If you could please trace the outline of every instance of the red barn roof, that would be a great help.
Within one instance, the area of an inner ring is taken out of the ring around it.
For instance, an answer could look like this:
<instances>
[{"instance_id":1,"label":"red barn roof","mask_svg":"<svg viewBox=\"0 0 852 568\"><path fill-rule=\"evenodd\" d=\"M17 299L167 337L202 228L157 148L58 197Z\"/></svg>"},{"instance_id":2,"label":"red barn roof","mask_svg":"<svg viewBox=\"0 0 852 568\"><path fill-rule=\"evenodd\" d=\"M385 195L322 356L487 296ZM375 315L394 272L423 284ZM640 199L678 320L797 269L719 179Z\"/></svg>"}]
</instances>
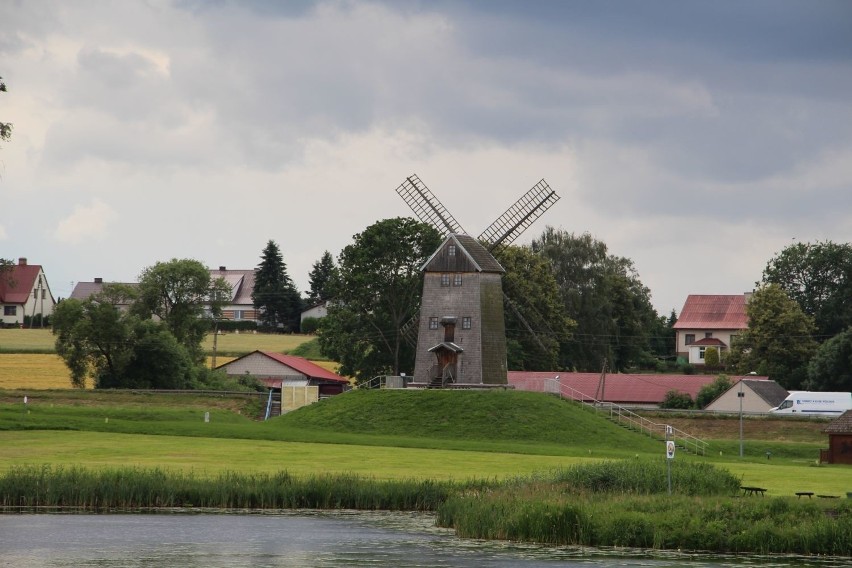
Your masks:
<instances>
[{"instance_id":1,"label":"red barn roof","mask_svg":"<svg viewBox=\"0 0 852 568\"><path fill-rule=\"evenodd\" d=\"M624 374L606 374L603 395L598 397L600 401L621 404L660 404L671 389L688 394L695 399L701 387L711 383L716 379L717 375L680 375ZM600 383L600 373L542 372L508 371L508 382L518 390L544 392L545 381L559 377L559 382L565 387L569 387L588 398L594 399ZM748 376L749 380L767 380L768 377ZM731 381L735 382L744 377L731 377Z\"/></svg>"},{"instance_id":2,"label":"red barn roof","mask_svg":"<svg viewBox=\"0 0 852 568\"><path fill-rule=\"evenodd\" d=\"M349 383L348 379L338 375L304 358L295 356L272 352L266 352L257 350L220 366L218 368L225 367L239 360L257 353L270 358L299 372L311 379L318 379L344 383Z\"/></svg>"},{"instance_id":3,"label":"red barn roof","mask_svg":"<svg viewBox=\"0 0 852 568\"><path fill-rule=\"evenodd\" d=\"M746 294L739 295L689 295L673 329L748 329L748 317L746 313Z\"/></svg>"}]
</instances>

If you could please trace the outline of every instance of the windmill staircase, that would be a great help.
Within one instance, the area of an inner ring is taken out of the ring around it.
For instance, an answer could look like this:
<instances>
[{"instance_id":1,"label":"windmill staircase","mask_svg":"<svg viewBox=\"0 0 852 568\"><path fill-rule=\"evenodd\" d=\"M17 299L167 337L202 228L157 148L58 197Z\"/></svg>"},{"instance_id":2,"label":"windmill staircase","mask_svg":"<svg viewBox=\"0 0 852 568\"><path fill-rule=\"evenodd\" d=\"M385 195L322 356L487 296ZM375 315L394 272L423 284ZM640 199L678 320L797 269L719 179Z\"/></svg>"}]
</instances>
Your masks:
<instances>
[{"instance_id":1,"label":"windmill staircase","mask_svg":"<svg viewBox=\"0 0 852 568\"><path fill-rule=\"evenodd\" d=\"M700 455L706 455L708 443L690 434L666 424L660 424L643 417L628 409L616 404L598 400L594 397L587 395L567 385L560 383L558 379L547 379L544 384L544 391L581 404L583 408L591 410L621 426L661 441L673 440L676 446L685 451Z\"/></svg>"}]
</instances>

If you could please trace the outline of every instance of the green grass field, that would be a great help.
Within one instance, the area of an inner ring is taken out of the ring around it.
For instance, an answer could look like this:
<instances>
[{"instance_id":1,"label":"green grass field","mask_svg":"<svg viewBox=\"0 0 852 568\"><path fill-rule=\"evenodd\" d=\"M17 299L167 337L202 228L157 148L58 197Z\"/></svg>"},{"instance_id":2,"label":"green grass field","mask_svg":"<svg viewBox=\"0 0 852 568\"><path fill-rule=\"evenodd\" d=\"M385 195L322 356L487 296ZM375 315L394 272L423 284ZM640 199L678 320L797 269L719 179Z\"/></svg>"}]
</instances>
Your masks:
<instances>
[{"instance_id":1,"label":"green grass field","mask_svg":"<svg viewBox=\"0 0 852 568\"><path fill-rule=\"evenodd\" d=\"M358 391L329 399L264 423L249 418L245 400L235 402L226 397L214 397L113 393L101 391L48 391L34 395L25 409L18 392L0 392L0 468L29 464L76 465L91 467L126 465L155 466L212 473L224 471L287 471L300 475L310 473L356 473L380 478L489 479L509 477L596 459L660 457L664 453L663 444L617 426L576 405L543 394L506 391L385 391ZM742 479L742 484L766 487L770 496L792 495L798 491L843 496L852 489L852 467L815 465L818 444L746 440L746 457L738 458L736 439L714 440L707 457L678 452L676 459L688 462L709 462L728 469ZM771 459L765 458L765 448L774 448ZM202 418L210 411L210 423Z\"/></svg>"}]
</instances>

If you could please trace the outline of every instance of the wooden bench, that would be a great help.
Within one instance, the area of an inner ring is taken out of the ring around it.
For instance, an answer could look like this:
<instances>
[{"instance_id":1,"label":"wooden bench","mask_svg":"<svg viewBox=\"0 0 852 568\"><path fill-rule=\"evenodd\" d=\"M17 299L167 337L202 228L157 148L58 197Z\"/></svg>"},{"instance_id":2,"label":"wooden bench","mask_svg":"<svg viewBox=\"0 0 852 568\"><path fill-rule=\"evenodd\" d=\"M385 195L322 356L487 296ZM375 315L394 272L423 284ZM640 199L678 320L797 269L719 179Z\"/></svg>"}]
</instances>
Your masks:
<instances>
[{"instance_id":1,"label":"wooden bench","mask_svg":"<svg viewBox=\"0 0 852 568\"><path fill-rule=\"evenodd\" d=\"M759 495L763 496L768 489L758 487L746 486L740 486L744 496L753 495Z\"/></svg>"},{"instance_id":2,"label":"wooden bench","mask_svg":"<svg viewBox=\"0 0 852 568\"><path fill-rule=\"evenodd\" d=\"M837 499L840 497L833 495L817 495L818 498L827 499Z\"/></svg>"},{"instance_id":3,"label":"wooden bench","mask_svg":"<svg viewBox=\"0 0 852 568\"><path fill-rule=\"evenodd\" d=\"M811 499L814 494L813 492L796 492L797 497L800 498L803 496L806 496Z\"/></svg>"}]
</instances>

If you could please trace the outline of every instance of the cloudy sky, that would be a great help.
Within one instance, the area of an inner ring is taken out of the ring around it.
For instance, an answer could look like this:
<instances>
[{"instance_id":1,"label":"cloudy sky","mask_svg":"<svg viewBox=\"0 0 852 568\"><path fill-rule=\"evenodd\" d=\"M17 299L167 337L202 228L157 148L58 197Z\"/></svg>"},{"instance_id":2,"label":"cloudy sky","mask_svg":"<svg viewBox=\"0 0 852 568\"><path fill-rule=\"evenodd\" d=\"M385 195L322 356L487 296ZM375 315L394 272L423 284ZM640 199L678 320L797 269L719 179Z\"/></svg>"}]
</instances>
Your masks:
<instances>
[{"instance_id":1,"label":"cloudy sky","mask_svg":"<svg viewBox=\"0 0 852 568\"><path fill-rule=\"evenodd\" d=\"M379 219L410 214L394 190L408 174L417 173L469 232L477 234L542 177L563 197L519 242L527 242L548 224L605 241L613 254L632 258L660 313L681 308L687 293L734 294L750 290L770 257L794 241L852 241L852 3L845 1L538 1L253 2L181 0L43 2L0 0L0 72L9 90L0 96L0 121L14 123L13 137L0 148L0 256L43 265L55 296L67 297L78 280L134 281L144 267L169 258L196 258L211 267L253 268L269 238L278 242L296 286L306 291L310 267L328 249L335 257L354 235Z\"/></svg>"}]
</instances>

